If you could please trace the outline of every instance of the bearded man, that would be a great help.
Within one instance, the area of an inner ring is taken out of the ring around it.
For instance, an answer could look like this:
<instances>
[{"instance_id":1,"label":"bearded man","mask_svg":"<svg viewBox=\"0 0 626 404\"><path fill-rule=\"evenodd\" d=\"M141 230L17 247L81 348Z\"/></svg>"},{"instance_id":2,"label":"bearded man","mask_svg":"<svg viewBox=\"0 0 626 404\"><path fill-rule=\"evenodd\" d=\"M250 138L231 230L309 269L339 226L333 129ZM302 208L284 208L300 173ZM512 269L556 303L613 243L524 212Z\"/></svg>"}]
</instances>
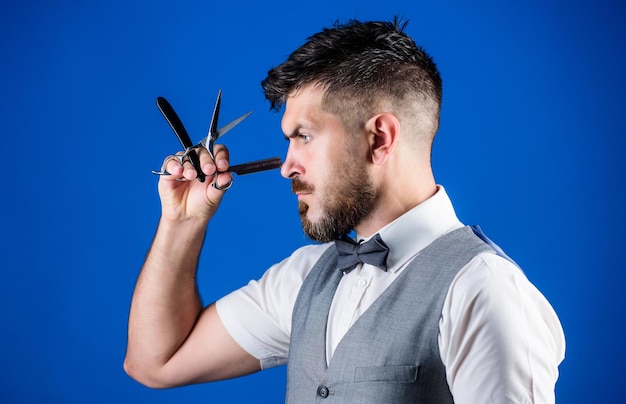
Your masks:
<instances>
[{"instance_id":1,"label":"bearded man","mask_svg":"<svg viewBox=\"0 0 626 404\"><path fill-rule=\"evenodd\" d=\"M203 172L216 183L195 181L197 173L191 164L170 158L165 168L172 175L159 180L162 214L157 233L138 280L131 307L126 372L145 385L160 388L232 378L287 363L287 403L547 403L554 402L554 389L565 348L563 332L554 310L513 261L478 229L460 223L443 186L436 184L431 166L431 147L438 128L443 84L433 59L408 36L400 22L348 22L315 34L283 63L270 71L262 85L273 110L285 108L281 127L290 145L280 173L292 181L304 232L317 243L302 247L255 281L203 308L196 286L197 261L208 225L230 181L227 149L216 145L214 161L205 150L198 150Z\"/></svg>"}]
</instances>

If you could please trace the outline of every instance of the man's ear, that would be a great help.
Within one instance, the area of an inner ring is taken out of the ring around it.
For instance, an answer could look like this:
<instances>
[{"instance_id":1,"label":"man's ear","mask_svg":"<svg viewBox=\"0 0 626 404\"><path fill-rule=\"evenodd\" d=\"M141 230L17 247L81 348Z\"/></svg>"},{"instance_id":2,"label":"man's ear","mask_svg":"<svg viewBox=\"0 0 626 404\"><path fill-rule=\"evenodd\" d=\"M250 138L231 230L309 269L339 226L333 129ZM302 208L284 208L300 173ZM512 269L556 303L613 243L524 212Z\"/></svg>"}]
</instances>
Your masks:
<instances>
[{"instance_id":1,"label":"man's ear","mask_svg":"<svg viewBox=\"0 0 626 404\"><path fill-rule=\"evenodd\" d=\"M396 146L400 129L400 124L398 119L393 113L381 113L368 120L366 124L366 129L369 133L370 151L372 162L379 165L385 162Z\"/></svg>"}]
</instances>

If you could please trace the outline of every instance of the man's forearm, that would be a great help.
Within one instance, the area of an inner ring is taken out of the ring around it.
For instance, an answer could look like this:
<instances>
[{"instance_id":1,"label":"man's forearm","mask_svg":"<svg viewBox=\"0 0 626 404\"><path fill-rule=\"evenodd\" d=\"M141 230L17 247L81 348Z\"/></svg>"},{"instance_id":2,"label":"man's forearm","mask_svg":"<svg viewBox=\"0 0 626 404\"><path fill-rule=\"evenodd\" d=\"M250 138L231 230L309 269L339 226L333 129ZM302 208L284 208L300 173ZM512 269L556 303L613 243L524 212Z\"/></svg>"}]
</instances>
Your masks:
<instances>
[{"instance_id":1,"label":"man's forearm","mask_svg":"<svg viewBox=\"0 0 626 404\"><path fill-rule=\"evenodd\" d=\"M126 371L134 377L150 384L150 379L155 377L162 368L175 353L190 333L202 308L202 304L197 290L196 279L196 268L206 229L206 223L190 220L182 222L172 222L162 219L138 279L132 301L129 319L128 344L125 365Z\"/></svg>"}]
</instances>

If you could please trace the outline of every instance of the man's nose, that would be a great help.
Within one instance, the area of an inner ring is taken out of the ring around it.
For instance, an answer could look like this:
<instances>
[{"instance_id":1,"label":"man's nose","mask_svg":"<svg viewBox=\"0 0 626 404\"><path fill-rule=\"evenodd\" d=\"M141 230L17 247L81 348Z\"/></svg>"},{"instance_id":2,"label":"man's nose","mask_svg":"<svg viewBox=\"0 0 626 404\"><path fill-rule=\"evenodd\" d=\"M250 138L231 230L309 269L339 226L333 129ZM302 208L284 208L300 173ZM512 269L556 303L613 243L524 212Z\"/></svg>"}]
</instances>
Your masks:
<instances>
[{"instance_id":1,"label":"man's nose","mask_svg":"<svg viewBox=\"0 0 626 404\"><path fill-rule=\"evenodd\" d=\"M289 147L287 153L285 160L281 168L281 175L285 178L292 178L298 175L303 175L301 165L297 163L295 158L294 153L291 147Z\"/></svg>"}]
</instances>

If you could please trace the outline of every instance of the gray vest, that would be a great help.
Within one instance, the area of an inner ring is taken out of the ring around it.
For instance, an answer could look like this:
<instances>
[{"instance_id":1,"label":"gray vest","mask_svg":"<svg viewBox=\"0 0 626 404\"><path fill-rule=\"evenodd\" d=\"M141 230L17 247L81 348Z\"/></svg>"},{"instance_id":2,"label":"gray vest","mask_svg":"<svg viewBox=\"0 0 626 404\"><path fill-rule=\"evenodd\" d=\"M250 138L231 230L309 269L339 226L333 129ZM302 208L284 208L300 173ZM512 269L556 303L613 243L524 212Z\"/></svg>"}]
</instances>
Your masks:
<instances>
[{"instance_id":1,"label":"gray vest","mask_svg":"<svg viewBox=\"0 0 626 404\"><path fill-rule=\"evenodd\" d=\"M371 403L453 403L438 345L439 322L445 297L453 279L460 269L478 254L493 250L467 226L439 238L421 252L354 324L339 343L328 367L326 363L326 327L331 303L342 274L336 269L337 253L335 248L329 248L321 257L303 283L293 310L286 402L291 404L322 403L362 404Z\"/></svg>"}]
</instances>

